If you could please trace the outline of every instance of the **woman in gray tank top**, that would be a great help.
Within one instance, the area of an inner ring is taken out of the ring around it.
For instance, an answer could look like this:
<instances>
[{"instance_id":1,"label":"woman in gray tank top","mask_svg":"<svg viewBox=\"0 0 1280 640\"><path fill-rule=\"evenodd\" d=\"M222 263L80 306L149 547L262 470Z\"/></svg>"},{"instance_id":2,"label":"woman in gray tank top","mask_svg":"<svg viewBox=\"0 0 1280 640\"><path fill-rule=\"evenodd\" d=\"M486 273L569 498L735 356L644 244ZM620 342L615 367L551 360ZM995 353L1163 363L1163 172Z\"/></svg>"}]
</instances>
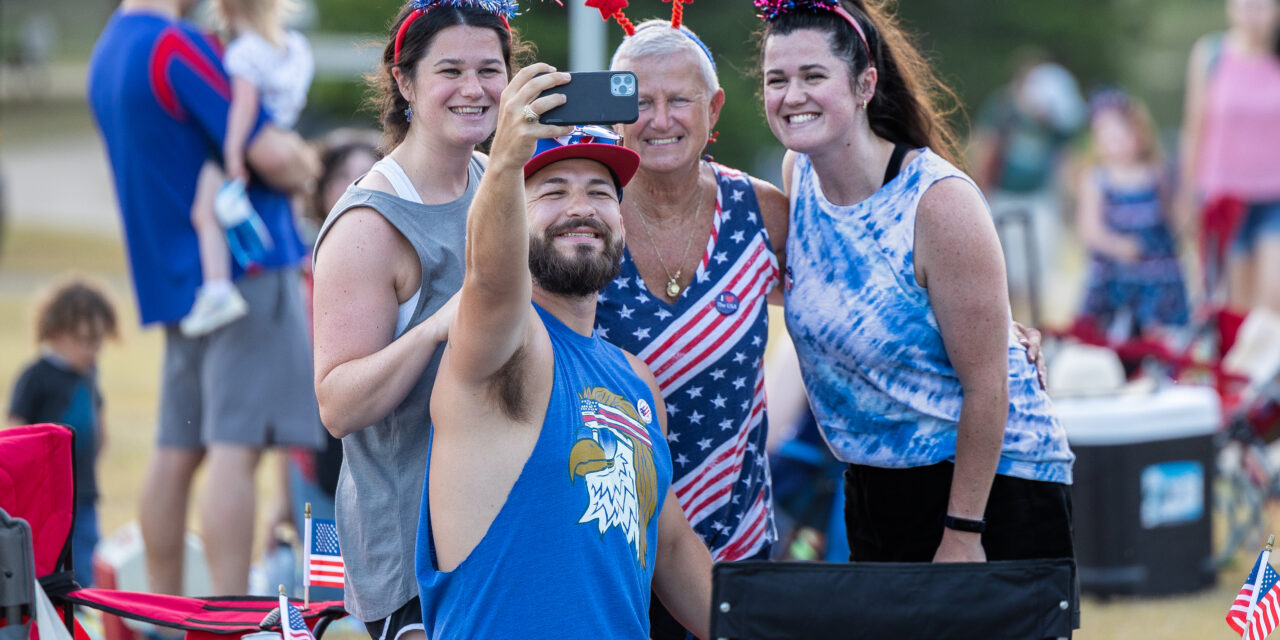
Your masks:
<instances>
[{"instance_id":1,"label":"woman in gray tank top","mask_svg":"<svg viewBox=\"0 0 1280 640\"><path fill-rule=\"evenodd\" d=\"M446 337L454 306L450 301L462 283L465 217L486 160L474 148L494 132L499 97L514 69L514 52L524 50L502 16L471 6L409 2L392 22L378 77L371 79L382 120L387 157L349 188L330 213L316 242L314 291L315 383L322 421L330 433L343 439L344 459L336 495L337 527L346 567L345 607L366 624L373 638L424 638L414 573L414 551L429 432L429 397L439 359L437 349Z\"/></svg>"}]
</instances>

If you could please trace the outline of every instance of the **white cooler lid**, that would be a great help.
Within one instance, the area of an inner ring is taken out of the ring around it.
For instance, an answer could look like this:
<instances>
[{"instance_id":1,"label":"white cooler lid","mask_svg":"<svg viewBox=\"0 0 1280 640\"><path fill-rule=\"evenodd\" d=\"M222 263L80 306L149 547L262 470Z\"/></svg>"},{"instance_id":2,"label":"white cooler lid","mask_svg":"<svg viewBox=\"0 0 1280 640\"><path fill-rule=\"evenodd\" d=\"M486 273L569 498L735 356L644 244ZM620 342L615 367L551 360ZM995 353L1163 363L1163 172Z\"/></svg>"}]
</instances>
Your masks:
<instances>
[{"instance_id":1,"label":"white cooler lid","mask_svg":"<svg viewBox=\"0 0 1280 640\"><path fill-rule=\"evenodd\" d=\"M1076 398L1059 398L1054 400L1055 410L1071 444L1087 446L1115 445L1170 440L1211 434L1221 423L1220 402L1217 393L1209 387L1189 385L1183 386L1173 385L1149 394L1125 394Z\"/></svg>"}]
</instances>

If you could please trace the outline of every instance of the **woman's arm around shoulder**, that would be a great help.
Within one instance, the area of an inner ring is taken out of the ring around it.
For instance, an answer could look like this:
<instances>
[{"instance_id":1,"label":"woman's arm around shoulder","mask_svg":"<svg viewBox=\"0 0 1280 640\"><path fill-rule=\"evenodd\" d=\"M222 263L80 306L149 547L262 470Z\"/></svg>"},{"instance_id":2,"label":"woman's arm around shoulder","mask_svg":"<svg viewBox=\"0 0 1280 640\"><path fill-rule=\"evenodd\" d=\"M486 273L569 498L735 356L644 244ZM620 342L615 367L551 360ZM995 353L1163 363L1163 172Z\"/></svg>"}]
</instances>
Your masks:
<instances>
[{"instance_id":1,"label":"woman's arm around shoulder","mask_svg":"<svg viewBox=\"0 0 1280 640\"><path fill-rule=\"evenodd\" d=\"M781 276L775 288L770 292L768 300L771 304L780 305L784 304L786 275L786 243L789 232L790 212L789 190L794 172L794 166L797 155L794 151L787 151L782 162L782 189L763 183L769 188L763 189L758 186L756 190L768 232L776 255Z\"/></svg>"},{"instance_id":2,"label":"woman's arm around shoulder","mask_svg":"<svg viewBox=\"0 0 1280 640\"><path fill-rule=\"evenodd\" d=\"M765 181L751 177L753 187L761 213L762 221L769 238L771 248L776 258L780 273L785 273L786 263L786 244L789 220L789 203L786 194L775 186ZM786 279L780 276L769 296L769 303L783 304L783 283Z\"/></svg>"},{"instance_id":3,"label":"woman's arm around shoulder","mask_svg":"<svg viewBox=\"0 0 1280 640\"><path fill-rule=\"evenodd\" d=\"M314 293L315 383L322 421L333 436L342 437L379 421L404 400L426 367L439 344L445 339L455 306L453 301L393 341L401 296L408 300L418 285L420 270L416 253L401 233L372 209L358 208L346 212L332 226L317 250Z\"/></svg>"}]
</instances>

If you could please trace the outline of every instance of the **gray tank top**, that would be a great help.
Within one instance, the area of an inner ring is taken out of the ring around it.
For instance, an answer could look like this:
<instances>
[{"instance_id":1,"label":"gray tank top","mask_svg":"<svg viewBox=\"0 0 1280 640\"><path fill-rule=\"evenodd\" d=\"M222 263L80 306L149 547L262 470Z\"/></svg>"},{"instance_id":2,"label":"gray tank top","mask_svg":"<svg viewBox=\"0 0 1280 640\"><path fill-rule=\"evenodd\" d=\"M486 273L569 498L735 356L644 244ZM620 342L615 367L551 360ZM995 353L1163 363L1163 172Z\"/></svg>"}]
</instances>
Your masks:
<instances>
[{"instance_id":1,"label":"gray tank top","mask_svg":"<svg viewBox=\"0 0 1280 640\"><path fill-rule=\"evenodd\" d=\"M360 620L369 622L386 618L418 594L413 570L416 536L428 445L430 395L442 353L439 349L407 397L387 417L342 439L344 457L336 491L336 520L346 572L345 608ZM480 156L474 156L468 168L468 185L463 195L452 202L436 205L422 205L415 191L404 192L407 180L396 164L378 168L407 199L351 185L337 202L322 227L317 240L316 261L320 256L318 249L334 222L349 209L368 206L388 220L412 244L421 265L421 285L407 327L416 326L440 308L462 287L466 215L485 168Z\"/></svg>"}]
</instances>

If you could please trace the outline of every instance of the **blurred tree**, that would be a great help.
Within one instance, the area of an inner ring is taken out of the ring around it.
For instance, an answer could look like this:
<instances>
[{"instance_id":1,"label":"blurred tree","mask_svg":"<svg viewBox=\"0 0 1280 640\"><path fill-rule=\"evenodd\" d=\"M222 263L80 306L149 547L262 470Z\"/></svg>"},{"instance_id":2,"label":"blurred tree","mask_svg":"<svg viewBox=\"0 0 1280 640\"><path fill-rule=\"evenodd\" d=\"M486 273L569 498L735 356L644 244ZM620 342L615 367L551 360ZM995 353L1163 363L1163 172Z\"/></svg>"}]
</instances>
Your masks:
<instances>
[{"instance_id":1,"label":"blurred tree","mask_svg":"<svg viewBox=\"0 0 1280 640\"><path fill-rule=\"evenodd\" d=\"M972 116L987 96L1010 80L1021 57L1034 51L1048 56L1073 72L1085 87L1103 79L1115 83L1119 62L1113 48L1120 32L1132 31L1134 25L1122 25L1114 8L1115 0L1083 0L1071 3L1030 3L1023 0L943 0L939 1L900 3L899 8L904 24L919 36L918 42L934 62L942 77L951 84ZM963 131L968 123L958 122Z\"/></svg>"},{"instance_id":2,"label":"blurred tree","mask_svg":"<svg viewBox=\"0 0 1280 640\"><path fill-rule=\"evenodd\" d=\"M389 23L403 3L395 0L313 0L318 14L318 30L330 32L342 32L385 33Z\"/></svg>"},{"instance_id":3,"label":"blurred tree","mask_svg":"<svg viewBox=\"0 0 1280 640\"><path fill-rule=\"evenodd\" d=\"M1175 127L1181 115L1181 93L1186 58L1195 37L1222 24L1222 0L1082 0L1066 3L1014 0L915 0L897 4L904 25L918 36L919 45L934 62L941 76L957 91L965 112L954 121L963 134L986 96L1011 79L1019 52L1036 48L1073 71L1086 91L1099 83L1120 84L1148 100L1162 127ZM720 161L773 179L779 148L768 130L758 98L758 35L760 24L747 0L698 0L686 5L685 22L702 37L714 53L727 102L716 130L724 132L707 150ZM318 32L367 33L379 46L385 42L389 21L403 3L396 0L314 0L318 15ZM537 45L537 59L562 67L568 64L568 12L551 0L523 0L521 15L513 21L524 37ZM321 81L312 90L311 105L328 113L325 124L338 124L351 117L370 123L371 114L355 112L363 97L362 83ZM660 0L631 0L626 13L635 23L651 17L670 18L670 3ZM611 23L608 29L609 51L621 40L621 30Z\"/></svg>"}]
</instances>

